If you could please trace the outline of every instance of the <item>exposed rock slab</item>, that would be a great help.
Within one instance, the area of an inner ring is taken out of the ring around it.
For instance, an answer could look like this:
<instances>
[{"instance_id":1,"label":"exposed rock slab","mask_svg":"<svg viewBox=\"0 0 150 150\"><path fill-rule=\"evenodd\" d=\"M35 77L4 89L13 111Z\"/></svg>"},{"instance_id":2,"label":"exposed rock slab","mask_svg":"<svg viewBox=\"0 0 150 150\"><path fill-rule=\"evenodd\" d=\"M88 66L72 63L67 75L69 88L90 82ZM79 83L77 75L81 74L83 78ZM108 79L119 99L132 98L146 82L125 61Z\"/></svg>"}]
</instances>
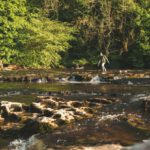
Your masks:
<instances>
[{"instance_id":1,"label":"exposed rock slab","mask_svg":"<svg viewBox=\"0 0 150 150\"><path fill-rule=\"evenodd\" d=\"M1 113L0 117L1 117L0 121L1 127L1 131L6 131L9 129L15 129L23 131L30 131L28 132L35 131L32 133L42 132L53 129L57 128L62 125L64 124L71 123L71 122L85 118L89 118L93 116L96 112L96 110L100 109L102 106L102 104L100 100L95 100L80 101L66 100L62 98L50 96L39 96L38 98L37 96L37 101L28 106L24 104L15 102L4 101L0 102L0 107Z\"/></svg>"}]
</instances>

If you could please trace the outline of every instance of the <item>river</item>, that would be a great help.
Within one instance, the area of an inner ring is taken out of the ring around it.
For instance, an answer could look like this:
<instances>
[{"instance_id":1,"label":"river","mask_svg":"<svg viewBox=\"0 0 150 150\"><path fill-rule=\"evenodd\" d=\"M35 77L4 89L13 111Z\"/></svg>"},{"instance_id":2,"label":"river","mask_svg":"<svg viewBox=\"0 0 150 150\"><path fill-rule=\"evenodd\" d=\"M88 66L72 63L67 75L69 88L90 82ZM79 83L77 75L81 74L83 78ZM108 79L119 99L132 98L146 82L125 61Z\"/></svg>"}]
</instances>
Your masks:
<instances>
[{"instance_id":1,"label":"river","mask_svg":"<svg viewBox=\"0 0 150 150\"><path fill-rule=\"evenodd\" d=\"M102 83L93 84L89 82L65 82L43 83L36 83L14 82L0 82L0 101L9 101L30 104L35 101L37 96L49 96L49 95L62 97L67 100L69 99L82 101L86 99L92 99L100 97L108 97L119 101L111 104L105 104L97 113L94 117L80 120L66 125L64 125L53 131L40 134L30 137L22 135L12 137L12 136L0 134L0 149L7 149L8 147L16 144L16 149L30 149L31 141L29 143L28 139L33 139L36 149L45 149L49 148L58 149L66 149L70 146L90 146L108 144L119 144L123 146L129 146L142 141L143 140L150 138L150 118L148 113L143 111L139 109L139 104L135 104L137 99L142 96L148 96L150 92L150 85L140 84L124 84ZM133 125L131 120L137 122L135 118L139 117L142 121L137 123L142 125ZM19 139L21 144L17 147Z\"/></svg>"}]
</instances>

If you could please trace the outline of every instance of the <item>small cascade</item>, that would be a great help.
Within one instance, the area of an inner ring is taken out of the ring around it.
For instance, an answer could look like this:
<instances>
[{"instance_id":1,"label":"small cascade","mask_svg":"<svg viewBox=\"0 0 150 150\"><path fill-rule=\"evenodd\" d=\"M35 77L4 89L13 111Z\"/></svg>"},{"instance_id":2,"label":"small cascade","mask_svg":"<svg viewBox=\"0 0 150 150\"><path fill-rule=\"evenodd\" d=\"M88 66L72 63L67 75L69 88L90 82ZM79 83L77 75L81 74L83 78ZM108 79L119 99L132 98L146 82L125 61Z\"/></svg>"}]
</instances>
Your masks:
<instances>
[{"instance_id":1,"label":"small cascade","mask_svg":"<svg viewBox=\"0 0 150 150\"><path fill-rule=\"evenodd\" d=\"M104 79L105 78L103 78L98 75L97 75L91 79L90 82L91 83L95 84L96 82L96 84L99 83L104 83L105 82Z\"/></svg>"},{"instance_id":2,"label":"small cascade","mask_svg":"<svg viewBox=\"0 0 150 150\"><path fill-rule=\"evenodd\" d=\"M35 136L37 135L35 135L31 136L28 140L21 139L17 139L11 142L10 143L8 147L10 148L8 149L19 150L28 150L26 149L30 150L32 149L41 150L45 150L46 149L43 142L40 140L38 140Z\"/></svg>"},{"instance_id":3,"label":"small cascade","mask_svg":"<svg viewBox=\"0 0 150 150\"><path fill-rule=\"evenodd\" d=\"M119 114L111 114L113 115L109 114L105 114L99 117L98 122L106 121L109 120L113 121L113 120L117 121L121 120L119 119L125 116L125 113L121 113Z\"/></svg>"},{"instance_id":4,"label":"small cascade","mask_svg":"<svg viewBox=\"0 0 150 150\"><path fill-rule=\"evenodd\" d=\"M38 83L47 83L48 82L46 78L41 78L33 80L33 82Z\"/></svg>"}]
</instances>

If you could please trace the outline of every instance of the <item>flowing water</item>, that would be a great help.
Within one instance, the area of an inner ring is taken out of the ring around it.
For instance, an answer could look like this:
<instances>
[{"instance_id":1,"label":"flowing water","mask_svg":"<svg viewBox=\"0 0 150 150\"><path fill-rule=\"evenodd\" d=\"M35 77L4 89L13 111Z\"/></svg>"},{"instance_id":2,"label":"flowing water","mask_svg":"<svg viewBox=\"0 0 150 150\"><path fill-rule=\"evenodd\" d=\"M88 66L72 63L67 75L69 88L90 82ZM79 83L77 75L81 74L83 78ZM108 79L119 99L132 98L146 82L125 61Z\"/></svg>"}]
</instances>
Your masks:
<instances>
[{"instance_id":1,"label":"flowing water","mask_svg":"<svg viewBox=\"0 0 150 150\"><path fill-rule=\"evenodd\" d=\"M34 142L35 149L43 150L47 148L62 149L66 149L67 146L78 146L83 145L88 146L100 144L109 144L114 143L120 144L126 146L131 145L135 143L141 142L142 140L150 138L150 121L149 114L136 109L139 107L134 105L134 99L136 102L136 97L142 94L147 96L150 92L150 85L124 85L105 83L92 84L91 82L87 83L63 82L37 84L39 83L9 83L5 82L0 84L0 101L4 100L11 101L20 102L28 104L36 100L36 96L41 95L54 95L63 97L67 99L74 99L83 100L96 97L103 96L103 97L108 96L119 100L117 103L105 105L93 118L84 119L61 127L51 132L43 134L34 135L28 139L22 135L19 137L10 137L8 134L3 137L0 136L0 149L8 148L8 144L11 147L18 147L18 150L23 150L28 149ZM144 119L143 124L146 124L147 128L143 129L139 127L133 126L125 118L129 115Z\"/></svg>"}]
</instances>

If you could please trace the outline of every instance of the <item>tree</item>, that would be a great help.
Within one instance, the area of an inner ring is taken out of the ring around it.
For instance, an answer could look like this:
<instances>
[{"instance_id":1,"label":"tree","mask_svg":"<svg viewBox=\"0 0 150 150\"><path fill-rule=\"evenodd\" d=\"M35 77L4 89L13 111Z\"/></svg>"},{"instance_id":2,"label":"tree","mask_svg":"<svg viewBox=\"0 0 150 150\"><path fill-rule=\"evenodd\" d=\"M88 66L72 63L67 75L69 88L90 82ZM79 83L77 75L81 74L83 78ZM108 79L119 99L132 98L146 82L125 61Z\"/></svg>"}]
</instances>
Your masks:
<instances>
[{"instance_id":1,"label":"tree","mask_svg":"<svg viewBox=\"0 0 150 150\"><path fill-rule=\"evenodd\" d=\"M8 63L12 62L12 59L17 52L16 50L18 37L21 36L22 29L24 28L26 20L25 21L26 10L26 6L25 8L26 2L26 0L1 0L0 5L0 59L2 59L4 63Z\"/></svg>"},{"instance_id":2,"label":"tree","mask_svg":"<svg viewBox=\"0 0 150 150\"><path fill-rule=\"evenodd\" d=\"M145 64L149 64L150 50L149 40L150 12L150 0L8 0L2 0L0 3L0 58L6 63L15 63L30 66L38 67L43 66L47 67L49 66L53 67L58 66L63 62L65 65L78 63L83 64L95 64L99 61L97 56L102 52L110 56L111 61L121 62L126 65L129 61L131 66L136 66L144 67ZM127 62L123 59L125 54Z\"/></svg>"},{"instance_id":3,"label":"tree","mask_svg":"<svg viewBox=\"0 0 150 150\"><path fill-rule=\"evenodd\" d=\"M146 67L150 66L149 60L150 58L150 37L149 39L150 31L149 29L150 25L150 12L149 5L150 7L150 2L146 0L139 0L141 1L137 1L135 10L133 12L135 17L134 18L132 21L132 24L134 32L134 43L130 48L129 46L129 51L127 55L127 61L130 62L131 65L129 66L136 67Z\"/></svg>"},{"instance_id":4,"label":"tree","mask_svg":"<svg viewBox=\"0 0 150 150\"><path fill-rule=\"evenodd\" d=\"M38 67L42 66L47 67L55 67L60 65L61 56L60 53L62 52L66 52L70 47L69 41L73 40L74 38L72 34L74 32L74 28L70 27L67 23L63 23L56 21L50 21L49 19L40 17L40 19L38 18L31 18L26 32L28 33L28 37L27 37L25 42L23 43L22 44L22 49L19 51L16 63L27 66Z\"/></svg>"},{"instance_id":5,"label":"tree","mask_svg":"<svg viewBox=\"0 0 150 150\"><path fill-rule=\"evenodd\" d=\"M37 67L41 66L50 67L59 65L61 59L60 52L65 52L70 46L69 41L73 39L73 35L74 29L70 25L66 23L62 23L58 21L52 21L48 19L42 14L42 9L38 6L42 5L41 1L36 1L17 0L3 0L0 4L0 25L1 23L0 30L0 59L2 59L4 63L14 63L23 65L28 66Z\"/></svg>"}]
</instances>

